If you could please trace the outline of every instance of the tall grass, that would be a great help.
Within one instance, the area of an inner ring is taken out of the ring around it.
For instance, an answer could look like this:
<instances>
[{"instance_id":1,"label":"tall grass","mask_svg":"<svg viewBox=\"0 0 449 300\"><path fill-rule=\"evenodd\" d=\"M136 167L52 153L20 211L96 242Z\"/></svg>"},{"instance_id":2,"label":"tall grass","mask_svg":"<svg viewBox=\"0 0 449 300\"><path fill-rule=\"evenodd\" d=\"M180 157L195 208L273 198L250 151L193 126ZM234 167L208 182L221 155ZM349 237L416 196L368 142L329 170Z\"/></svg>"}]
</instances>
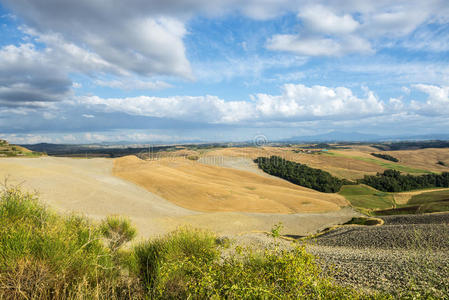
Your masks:
<instances>
[{"instance_id":1,"label":"tall grass","mask_svg":"<svg viewBox=\"0 0 449 300\"><path fill-rule=\"evenodd\" d=\"M19 298L28 299L51 299L82 298L87 295L100 299L107 299L120 298L124 294L131 294L132 281L120 276L120 267L114 264L110 250L103 245L101 232L98 227L91 224L87 219L77 216L62 217L50 211L36 200L32 194L24 193L19 188L7 188L1 193L0 212L0 298L13 299Z\"/></svg>"},{"instance_id":2,"label":"tall grass","mask_svg":"<svg viewBox=\"0 0 449 300\"><path fill-rule=\"evenodd\" d=\"M127 219L112 216L99 224L93 224L88 219L76 216L62 216L54 213L41 204L32 194L24 193L19 188L7 188L0 194L0 299L286 299L345 299L372 298L376 295L366 295L352 289L338 286L322 273L314 258L301 245L291 250L276 249L256 252L250 249L232 248L222 251L229 244L208 231L183 228L169 234L123 249L123 245L134 237L135 231Z\"/></svg>"}]
</instances>

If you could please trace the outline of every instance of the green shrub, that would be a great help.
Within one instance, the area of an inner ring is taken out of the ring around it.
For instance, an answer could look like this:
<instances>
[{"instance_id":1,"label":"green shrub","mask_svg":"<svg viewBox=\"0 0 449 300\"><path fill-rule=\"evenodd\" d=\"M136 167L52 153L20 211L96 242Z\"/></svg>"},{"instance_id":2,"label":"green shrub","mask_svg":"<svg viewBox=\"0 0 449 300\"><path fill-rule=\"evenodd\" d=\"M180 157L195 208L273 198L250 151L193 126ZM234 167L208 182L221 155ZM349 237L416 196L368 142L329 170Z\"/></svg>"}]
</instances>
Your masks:
<instances>
[{"instance_id":1,"label":"green shrub","mask_svg":"<svg viewBox=\"0 0 449 300\"><path fill-rule=\"evenodd\" d=\"M290 250L273 249L260 252L239 248L222 250L229 247L229 239L220 239L210 232L186 228L182 228L164 236L141 243L130 250L119 250L120 246L135 235L135 231L127 220L111 216L99 225L93 224L85 218L76 216L61 216L50 211L31 194L23 193L18 188L7 188L0 196L0 299L187 299L340 299L374 298L372 295L364 296L355 290L338 286L322 273L313 256L307 253L302 245ZM109 248L104 245L104 237L108 238Z\"/></svg>"},{"instance_id":2,"label":"green shrub","mask_svg":"<svg viewBox=\"0 0 449 300\"><path fill-rule=\"evenodd\" d=\"M187 257L179 261L171 261L161 265L161 278L158 289L162 294L157 295L163 298L224 299L334 299L343 298L348 299L363 298L360 294L349 288L343 288L334 284L322 274L313 256L307 253L303 247L298 247L292 250L267 250L262 253L253 252L249 249L236 249L236 253L219 260L208 261L201 258Z\"/></svg>"},{"instance_id":3,"label":"green shrub","mask_svg":"<svg viewBox=\"0 0 449 300\"><path fill-rule=\"evenodd\" d=\"M220 247L215 236L207 231L193 230L183 228L163 237L143 243L135 247L134 252L137 267L136 271L146 287L147 292L150 297L156 299L313 299L363 298L360 294L350 288L343 288L331 282L327 277L323 275L313 256L307 253L304 247L299 246L291 250L267 250L261 253L238 247L225 256L220 255Z\"/></svg>"},{"instance_id":4,"label":"green shrub","mask_svg":"<svg viewBox=\"0 0 449 300\"><path fill-rule=\"evenodd\" d=\"M210 232L185 228L181 228L165 236L152 240L147 241L136 246L134 252L137 268L135 270L144 284L148 292L153 296L162 296L166 291L168 285L174 285L173 280L177 280L182 274L177 274L178 269L174 268L171 272L166 266L181 263L185 260L195 260L207 262L211 262L219 256L218 245L216 237Z\"/></svg>"},{"instance_id":5,"label":"green shrub","mask_svg":"<svg viewBox=\"0 0 449 300\"><path fill-rule=\"evenodd\" d=\"M283 225L280 221L279 223L274 225L271 230L271 234L273 238L277 238L281 236L281 230L283 229Z\"/></svg>"},{"instance_id":6,"label":"green shrub","mask_svg":"<svg viewBox=\"0 0 449 300\"><path fill-rule=\"evenodd\" d=\"M131 224L129 220L125 218L114 216L110 216L100 224L100 230L102 234L108 241L109 247L111 251L116 252L123 244L132 240L136 235L136 230Z\"/></svg>"},{"instance_id":7,"label":"green shrub","mask_svg":"<svg viewBox=\"0 0 449 300\"><path fill-rule=\"evenodd\" d=\"M38 202L34 195L21 192L19 188L6 188L0 196L0 298L29 298L33 299L52 298L56 299L75 298L81 298L89 295L93 298L119 298L122 293L129 293L128 287L134 283L126 278L120 277L119 267L115 266L110 251L101 243L101 232L85 218L74 216L63 217L55 214Z\"/></svg>"},{"instance_id":8,"label":"green shrub","mask_svg":"<svg viewBox=\"0 0 449 300\"><path fill-rule=\"evenodd\" d=\"M199 160L199 156L197 155L190 155L186 157L187 159L195 161Z\"/></svg>"}]
</instances>

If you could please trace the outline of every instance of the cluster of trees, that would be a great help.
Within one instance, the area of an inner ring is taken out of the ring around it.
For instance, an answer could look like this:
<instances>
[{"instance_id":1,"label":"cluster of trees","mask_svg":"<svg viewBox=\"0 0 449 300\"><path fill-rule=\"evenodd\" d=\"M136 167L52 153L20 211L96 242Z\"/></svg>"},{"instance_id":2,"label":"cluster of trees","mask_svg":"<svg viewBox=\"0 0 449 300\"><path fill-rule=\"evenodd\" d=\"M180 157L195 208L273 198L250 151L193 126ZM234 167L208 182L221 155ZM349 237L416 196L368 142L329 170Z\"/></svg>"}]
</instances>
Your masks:
<instances>
[{"instance_id":1,"label":"cluster of trees","mask_svg":"<svg viewBox=\"0 0 449 300\"><path fill-rule=\"evenodd\" d=\"M344 179L340 179L323 170L312 168L306 165L289 161L277 156L271 156L270 158L266 157L258 157L255 161L262 170L267 173L284 179L295 184L316 190L321 192L332 193L338 192L342 185L353 183Z\"/></svg>"},{"instance_id":2,"label":"cluster of trees","mask_svg":"<svg viewBox=\"0 0 449 300\"><path fill-rule=\"evenodd\" d=\"M365 175L364 178L359 180L359 182L370 186L376 189L387 192L399 192L425 188L438 187L449 187L449 172L444 172L441 174L428 174L417 176L407 175L403 175L398 171L389 169L384 171L383 173L378 173L374 176Z\"/></svg>"},{"instance_id":3,"label":"cluster of trees","mask_svg":"<svg viewBox=\"0 0 449 300\"><path fill-rule=\"evenodd\" d=\"M386 154L375 153L371 153L371 155L379 158L395 162L396 162L400 161L396 158L390 155Z\"/></svg>"}]
</instances>

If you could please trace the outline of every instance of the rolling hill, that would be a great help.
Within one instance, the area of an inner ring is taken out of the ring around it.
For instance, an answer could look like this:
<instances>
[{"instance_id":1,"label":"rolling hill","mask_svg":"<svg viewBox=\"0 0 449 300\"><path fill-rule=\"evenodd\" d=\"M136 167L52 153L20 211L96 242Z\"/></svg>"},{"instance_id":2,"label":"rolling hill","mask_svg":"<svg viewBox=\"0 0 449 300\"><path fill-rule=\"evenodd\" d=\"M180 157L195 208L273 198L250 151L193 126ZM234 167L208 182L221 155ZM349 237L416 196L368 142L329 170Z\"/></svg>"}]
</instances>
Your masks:
<instances>
[{"instance_id":1,"label":"rolling hill","mask_svg":"<svg viewBox=\"0 0 449 300\"><path fill-rule=\"evenodd\" d=\"M347 204L346 200L340 195L322 193L298 186L277 178L270 178L250 172L198 163L181 158L170 158L153 161L143 161L134 156L128 156L114 160L113 174L121 178L135 183L177 205L192 210L204 212L245 212L268 213L287 213L336 211Z\"/></svg>"}]
</instances>

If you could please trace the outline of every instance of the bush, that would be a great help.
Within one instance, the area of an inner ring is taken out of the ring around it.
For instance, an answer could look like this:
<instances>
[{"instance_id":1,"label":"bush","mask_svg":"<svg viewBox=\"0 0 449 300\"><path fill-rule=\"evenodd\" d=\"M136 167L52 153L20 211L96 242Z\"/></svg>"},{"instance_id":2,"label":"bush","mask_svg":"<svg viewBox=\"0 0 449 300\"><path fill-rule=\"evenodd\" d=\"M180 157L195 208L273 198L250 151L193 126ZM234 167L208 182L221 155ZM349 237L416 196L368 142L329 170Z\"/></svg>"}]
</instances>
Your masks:
<instances>
[{"instance_id":1,"label":"bush","mask_svg":"<svg viewBox=\"0 0 449 300\"><path fill-rule=\"evenodd\" d=\"M109 242L109 247L111 251L116 252L123 244L132 240L136 235L136 229L133 227L128 219L115 216L110 216L100 224L100 230L102 234Z\"/></svg>"},{"instance_id":2,"label":"bush","mask_svg":"<svg viewBox=\"0 0 449 300\"><path fill-rule=\"evenodd\" d=\"M18 188L7 188L0 194L0 298L30 298L34 299L43 298L63 299L68 298L81 298L87 295L97 298L120 298L122 294L129 293L127 279L119 276L119 268L114 265L110 252L101 242L101 232L85 218L74 216L62 217L53 213L37 201L34 195L21 192ZM102 295L96 294L100 291Z\"/></svg>"},{"instance_id":3,"label":"bush","mask_svg":"<svg viewBox=\"0 0 449 300\"><path fill-rule=\"evenodd\" d=\"M203 262L211 262L219 256L217 239L211 232L182 228L165 236L152 240L147 241L136 246L134 252L136 263L136 272L144 284L149 294L155 297L162 297L165 293L172 294L174 289L178 293L182 293L186 288L180 280L183 277L177 268L171 269L166 267L181 263L186 260L195 260Z\"/></svg>"},{"instance_id":4,"label":"bush","mask_svg":"<svg viewBox=\"0 0 449 300\"><path fill-rule=\"evenodd\" d=\"M141 243L129 250L119 250L120 246L135 235L135 231L125 218L109 217L98 226L84 218L75 216L60 216L50 211L31 194L23 193L18 188L8 188L0 196L0 299L187 299L269 299L273 298L292 299L312 299L365 298L361 294L349 288L343 288L333 283L322 274L313 256L307 253L303 247L299 246L292 250L282 250L278 249L255 252L249 249L228 249L226 253L221 250L230 243L227 239L219 239L213 234L206 231L183 228L164 236ZM103 244L104 236L108 238L109 248Z\"/></svg>"},{"instance_id":5,"label":"bush","mask_svg":"<svg viewBox=\"0 0 449 300\"><path fill-rule=\"evenodd\" d=\"M195 161L199 160L199 156L197 155L190 155L185 157L190 160Z\"/></svg>"},{"instance_id":6,"label":"bush","mask_svg":"<svg viewBox=\"0 0 449 300\"><path fill-rule=\"evenodd\" d=\"M299 246L291 250L272 249L261 252L254 252L250 249L236 248L229 254L225 256L220 256L220 248L217 238L209 232L183 228L163 237L140 244L134 250L138 274L145 284L147 292L151 298L160 299L268 299L276 298L289 299L315 299L362 298L361 294L349 288L343 288L334 284L322 274L313 256L307 253L304 247Z\"/></svg>"}]
</instances>

